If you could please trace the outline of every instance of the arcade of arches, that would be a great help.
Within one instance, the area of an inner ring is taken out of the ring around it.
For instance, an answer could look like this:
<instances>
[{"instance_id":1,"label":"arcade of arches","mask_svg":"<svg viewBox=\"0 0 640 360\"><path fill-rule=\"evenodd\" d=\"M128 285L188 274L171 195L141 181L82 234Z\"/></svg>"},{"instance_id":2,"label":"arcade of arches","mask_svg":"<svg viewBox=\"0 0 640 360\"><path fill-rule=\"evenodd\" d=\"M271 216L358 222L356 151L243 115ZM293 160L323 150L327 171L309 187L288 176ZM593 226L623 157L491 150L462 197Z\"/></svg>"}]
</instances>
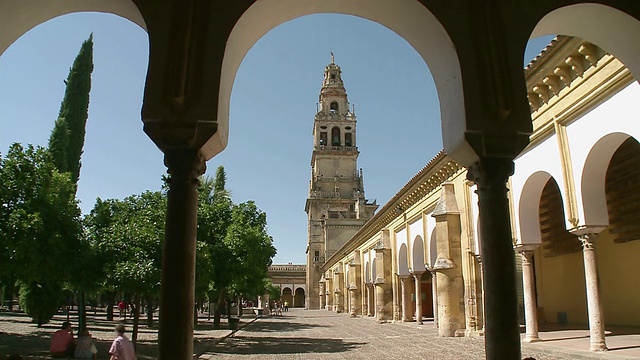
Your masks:
<instances>
[{"instance_id":1,"label":"arcade of arches","mask_svg":"<svg viewBox=\"0 0 640 360\"><path fill-rule=\"evenodd\" d=\"M634 302L640 294L640 266L635 259L640 249L640 201L640 147L635 104L640 98L640 86L621 62L598 47L579 38L559 36L525 69L534 129L531 144L515 162L516 170L510 181L514 247L518 254L517 269L520 274L518 297L520 318L527 328L525 342L539 341L537 326L547 324L567 324L589 327L591 334L591 351L606 350L604 327L609 326L640 326L640 311ZM481 232L478 228L477 185L466 178L466 170L442 152L409 181L367 224L322 266L319 299L322 308L355 316L375 316L378 321L415 321L421 323L424 318L433 318L441 336L478 335L485 331L482 248ZM584 221L579 208L590 215L591 221ZM566 67L578 61L583 67Z\"/></svg>"},{"instance_id":2,"label":"arcade of arches","mask_svg":"<svg viewBox=\"0 0 640 360\"><path fill-rule=\"evenodd\" d=\"M280 288L281 296L280 302L284 305L286 301L289 307L305 307L306 283L305 285L306 275L306 265L280 264L275 264L268 267L268 275L274 285ZM264 299L265 303L269 301L269 299Z\"/></svg>"},{"instance_id":3,"label":"arcade of arches","mask_svg":"<svg viewBox=\"0 0 640 360\"><path fill-rule=\"evenodd\" d=\"M397 0L392 5L386 0L326 0L319 2L291 0L238 0L234 2L113 0L78 1L17 0L0 3L0 54L30 28L57 16L80 11L98 11L120 15L147 29L150 50L142 113L144 130L164 154L170 176L162 277L159 354L161 359L191 359L193 351L194 272L197 205L196 179L205 169L206 161L224 149L228 140L229 102L235 74L248 50L269 30L293 18L315 13L330 12L359 16L376 22L398 33L422 56L432 73L440 101L444 150L430 166L444 166L445 172L428 167L417 176L435 177L424 186L414 178L403 191L431 194L445 179L455 180L433 218L425 215L422 224L435 220L436 238L458 237L455 227L437 225L460 222L460 232L472 232L462 215L477 198L465 192L462 166L468 168L467 176L477 187L479 239L478 257L471 257L452 241L437 243L435 269L436 288L474 294L475 301L458 305L442 296L436 301L455 313L454 319L442 320L449 332L462 322L484 324L486 356L490 359L520 359L520 346L515 265L506 185L516 159L532 140L540 150L545 143L566 144L557 168L532 172L531 191L540 193L551 176L562 191L567 226L583 245L589 318L595 339L603 320L597 305L606 313L608 296L599 290L595 267L607 248L606 240L593 240L609 226L615 227L616 239L611 246L623 259L632 254L637 241L629 241L621 215L609 221L604 188L606 169L615 150L629 137L639 138L632 131L605 131L618 117L590 125L591 132L580 126L584 121L571 122L570 118L583 112L589 101L600 101L611 96L611 92L573 100L576 105L556 118L568 121L546 121L545 109L553 107L565 84L588 79L575 74L593 70L593 56L588 47L564 59L565 63L551 73L529 88L522 74L522 53L529 38L552 34L564 34L581 38L617 57L636 78L640 72L640 44L634 40L640 32L640 9L633 0L594 0L590 4L575 0L520 2L461 0ZM400 236L413 233L409 224L404 234L397 228L383 230L375 246L361 250L349 267L366 267L365 255L376 259L375 300L379 315L388 316L394 313L392 295L398 296L390 255ZM534 246L541 241L531 225L514 217L521 252L542 251ZM540 266L526 266L526 283L546 286ZM465 273L482 268L484 294L477 285L471 289ZM551 295L524 291L524 304L537 300L543 305ZM388 207L402 206L402 213L419 200L414 197L403 204L395 197ZM537 198L527 191L518 194L512 177L513 200ZM415 256L420 243L407 235L407 252ZM576 254L547 257L534 255L535 261L558 261ZM383 208L378 215L391 222L395 209ZM480 306L480 298L484 298L485 318L470 311ZM632 84L606 103L637 90ZM459 215L447 198L468 199L470 204L457 201ZM601 288L614 285L602 271ZM406 304L411 280L403 280ZM460 267L450 265L461 258L470 264ZM613 179L608 196L621 186ZM361 231L355 237L370 238L373 234ZM592 144L596 150L592 155L585 146ZM594 248L594 241L604 249L599 252ZM408 220L415 220L415 214L407 212ZM411 261L410 274L418 271ZM521 211L536 213L525 205ZM539 141L554 136L558 141ZM518 161L523 162L529 153L524 153ZM630 79L611 85L619 87ZM548 317L551 305L544 305ZM530 108L535 109L532 125ZM539 133L530 138L534 127Z\"/></svg>"}]
</instances>

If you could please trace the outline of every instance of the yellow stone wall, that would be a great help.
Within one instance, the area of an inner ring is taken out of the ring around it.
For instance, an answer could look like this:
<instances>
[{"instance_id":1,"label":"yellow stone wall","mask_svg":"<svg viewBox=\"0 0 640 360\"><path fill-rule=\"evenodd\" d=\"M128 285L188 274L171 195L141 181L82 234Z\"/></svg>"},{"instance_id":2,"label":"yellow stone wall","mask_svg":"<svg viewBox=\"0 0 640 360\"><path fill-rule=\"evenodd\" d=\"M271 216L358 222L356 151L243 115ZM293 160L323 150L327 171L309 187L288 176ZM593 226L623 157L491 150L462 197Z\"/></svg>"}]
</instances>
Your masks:
<instances>
[{"instance_id":1,"label":"yellow stone wall","mask_svg":"<svg viewBox=\"0 0 640 360\"><path fill-rule=\"evenodd\" d=\"M609 325L626 326L640 326L640 308L639 304L640 294L640 262L637 258L640 254L640 240L614 244L612 235L605 229L600 235L596 243L596 249L601 288L601 297L603 306L605 323Z\"/></svg>"}]
</instances>

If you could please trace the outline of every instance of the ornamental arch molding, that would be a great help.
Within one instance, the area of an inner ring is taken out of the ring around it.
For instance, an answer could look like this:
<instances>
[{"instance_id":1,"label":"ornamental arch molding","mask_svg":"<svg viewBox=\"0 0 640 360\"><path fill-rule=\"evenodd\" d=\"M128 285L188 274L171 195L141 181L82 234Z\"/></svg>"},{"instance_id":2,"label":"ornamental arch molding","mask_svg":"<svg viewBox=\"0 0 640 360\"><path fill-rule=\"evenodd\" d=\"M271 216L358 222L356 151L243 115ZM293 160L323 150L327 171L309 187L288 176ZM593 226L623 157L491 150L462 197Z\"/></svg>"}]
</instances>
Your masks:
<instances>
[{"instance_id":1,"label":"ornamental arch molding","mask_svg":"<svg viewBox=\"0 0 640 360\"><path fill-rule=\"evenodd\" d=\"M456 152L473 162L477 157L464 138L465 124L465 113L461 71L454 44L443 26L429 10L417 0L396 0L391 7L387 0L353 0L349 1L337 0L311 1L287 0L258 0L249 7L236 23L227 41L222 66L218 103L218 132L202 147L207 160L223 150L227 145L230 97L235 76L242 61L252 46L265 34L272 29L290 20L307 15L322 13L336 13L355 16L370 20L388 28L407 41L418 53L429 67L435 83L440 103L443 143L446 151L450 154Z\"/></svg>"},{"instance_id":2,"label":"ornamental arch molding","mask_svg":"<svg viewBox=\"0 0 640 360\"><path fill-rule=\"evenodd\" d=\"M625 64L636 79L640 79L640 43L635 41L640 33L640 21L628 14L613 7L594 3L581 3L558 8L543 16L533 30L531 38L547 35L554 35L558 34L578 37L588 41L609 52ZM629 10L635 5L630 5Z\"/></svg>"},{"instance_id":3,"label":"ornamental arch molding","mask_svg":"<svg viewBox=\"0 0 640 360\"><path fill-rule=\"evenodd\" d=\"M539 211L541 195L549 179L553 178L550 174L544 171L539 171L532 174L526 181L522 190L518 206L518 212L517 217L519 221L520 229L520 236L517 241L517 245L539 245L542 241L540 231Z\"/></svg>"},{"instance_id":4,"label":"ornamental arch molding","mask_svg":"<svg viewBox=\"0 0 640 360\"><path fill-rule=\"evenodd\" d=\"M613 156L616 151L624 141L632 136L624 133L612 133L606 135L596 142L589 152L586 159L582 173L580 184L581 188L582 212L583 212L584 226L593 226L604 227L609 225L609 219L605 191L605 183L607 170Z\"/></svg>"},{"instance_id":5,"label":"ornamental arch molding","mask_svg":"<svg viewBox=\"0 0 640 360\"><path fill-rule=\"evenodd\" d=\"M0 56L4 53L15 41L30 30L39 25L57 17L73 13L88 12L96 12L112 14L127 19L146 30L147 26L140 12L132 0L58 0L54 1L32 0L9 0L0 5Z\"/></svg>"},{"instance_id":6,"label":"ornamental arch molding","mask_svg":"<svg viewBox=\"0 0 640 360\"><path fill-rule=\"evenodd\" d=\"M397 274L400 276L408 276L409 274L408 257L408 252L406 244L402 243L400 246L398 254L398 267Z\"/></svg>"},{"instance_id":7,"label":"ornamental arch molding","mask_svg":"<svg viewBox=\"0 0 640 360\"><path fill-rule=\"evenodd\" d=\"M426 270L425 265L424 246L424 242L421 236L417 235L414 239L412 246L412 271L423 272Z\"/></svg>"}]
</instances>

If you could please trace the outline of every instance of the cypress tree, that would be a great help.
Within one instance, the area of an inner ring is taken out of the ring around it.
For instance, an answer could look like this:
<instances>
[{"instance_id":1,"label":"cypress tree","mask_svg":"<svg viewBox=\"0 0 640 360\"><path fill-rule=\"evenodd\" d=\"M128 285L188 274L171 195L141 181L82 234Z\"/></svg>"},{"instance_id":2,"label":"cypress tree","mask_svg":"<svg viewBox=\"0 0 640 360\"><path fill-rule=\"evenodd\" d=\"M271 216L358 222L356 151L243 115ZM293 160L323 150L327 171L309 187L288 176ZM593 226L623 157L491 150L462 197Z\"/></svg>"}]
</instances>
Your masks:
<instances>
[{"instance_id":1,"label":"cypress tree","mask_svg":"<svg viewBox=\"0 0 640 360\"><path fill-rule=\"evenodd\" d=\"M74 183L78 182L81 164L80 160L85 137L86 123L88 117L89 97L91 85L91 74L93 70L93 33L84 41L78 54L75 59L65 83L66 89L57 120L49 140L49 149L54 158L54 162L60 172L69 172Z\"/></svg>"}]
</instances>

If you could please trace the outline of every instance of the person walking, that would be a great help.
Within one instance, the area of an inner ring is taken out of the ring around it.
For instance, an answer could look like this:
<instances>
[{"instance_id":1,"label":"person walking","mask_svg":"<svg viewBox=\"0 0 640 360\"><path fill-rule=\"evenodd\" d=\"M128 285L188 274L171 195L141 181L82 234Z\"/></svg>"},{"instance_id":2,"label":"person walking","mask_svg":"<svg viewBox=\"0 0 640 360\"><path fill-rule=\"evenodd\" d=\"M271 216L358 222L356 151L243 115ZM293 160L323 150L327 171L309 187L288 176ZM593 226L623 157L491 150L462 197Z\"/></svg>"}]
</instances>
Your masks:
<instances>
[{"instance_id":1,"label":"person walking","mask_svg":"<svg viewBox=\"0 0 640 360\"><path fill-rule=\"evenodd\" d=\"M137 360L133 344L125 335L125 327L122 323L115 326L116 337L113 342L109 351L110 356L110 360Z\"/></svg>"}]
</instances>

